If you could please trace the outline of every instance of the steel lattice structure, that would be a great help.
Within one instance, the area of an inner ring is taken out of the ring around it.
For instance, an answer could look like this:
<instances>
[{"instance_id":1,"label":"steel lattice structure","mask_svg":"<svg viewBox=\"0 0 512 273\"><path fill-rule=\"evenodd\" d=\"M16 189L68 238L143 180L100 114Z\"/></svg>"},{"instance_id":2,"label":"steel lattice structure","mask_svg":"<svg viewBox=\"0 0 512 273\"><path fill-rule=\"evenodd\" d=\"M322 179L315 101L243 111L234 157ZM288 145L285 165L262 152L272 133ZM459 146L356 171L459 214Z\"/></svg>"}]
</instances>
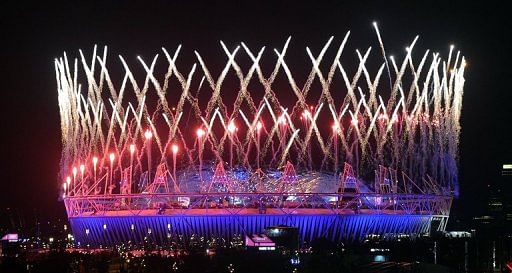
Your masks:
<instances>
[{"instance_id":1,"label":"steel lattice structure","mask_svg":"<svg viewBox=\"0 0 512 273\"><path fill-rule=\"evenodd\" d=\"M288 200L289 194L251 193L211 193L209 194L147 194L104 196L70 197L65 199L67 211L72 225L76 240L85 245L112 245L128 242L141 243L149 236L153 241L164 243L170 238L175 238L180 235L190 238L193 234L207 238L232 238L234 234L248 234L259 233L267 227L277 225L286 225L299 227L301 241L310 241L317 237L324 237L334 241L349 240L361 240L371 234L420 234L432 231L431 221L439 221L434 230L444 230L447 224L452 197L432 195L382 194L364 193L324 194L314 193L293 195L293 200Z\"/></svg>"}]
</instances>

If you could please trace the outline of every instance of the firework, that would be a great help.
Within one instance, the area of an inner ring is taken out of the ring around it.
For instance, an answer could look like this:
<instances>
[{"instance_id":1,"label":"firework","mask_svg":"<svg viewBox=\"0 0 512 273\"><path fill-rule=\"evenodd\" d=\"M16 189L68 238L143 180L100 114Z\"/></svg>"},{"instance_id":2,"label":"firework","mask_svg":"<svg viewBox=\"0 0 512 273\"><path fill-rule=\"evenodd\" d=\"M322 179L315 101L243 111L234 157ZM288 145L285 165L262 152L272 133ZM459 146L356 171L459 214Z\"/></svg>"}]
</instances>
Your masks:
<instances>
[{"instance_id":1,"label":"firework","mask_svg":"<svg viewBox=\"0 0 512 273\"><path fill-rule=\"evenodd\" d=\"M227 60L220 73L213 73L200 53L194 50L196 63L183 67L178 66L181 45L172 54L164 48L148 62L137 56L136 65L119 56L117 61L108 60L107 47L99 54L96 46L88 58L80 49L79 57L70 62L66 55L55 60L63 144L61 163L62 188L69 216L81 216L85 212L95 214L99 208L119 210L108 205L113 197L129 210L141 209L145 194L169 194L164 197L158 195L144 205L161 203L196 204L198 210L208 206L212 196L199 194L241 193L225 200L226 205L262 200L250 194L298 194L306 202L328 204L335 194L351 189L350 194L354 199L342 208L335 204L335 209L382 209L383 203L408 214L420 213L405 204L431 202L427 215L439 215L443 220L442 229L447 223L452 194L458 194L457 173L457 160L464 78L465 58L451 46L446 60L428 50L419 55L413 52L419 37L414 38L402 56L387 56L378 28L374 24L381 53L372 54L372 48L363 51L347 49L350 31L337 44L332 36L317 54L306 48L302 70L296 73L287 62L287 54L291 39L287 39L281 49L268 50L264 47L253 51L244 42L231 50L221 41L220 47ZM269 195L265 199L276 207L283 207L280 197ZM344 65L344 59L356 58L356 65ZM142 77L136 77L130 68L144 71ZM120 64L124 69L111 69L112 63ZM272 69L265 65L266 61L274 61ZM417 226L419 231L426 228L423 222ZM305 67L309 67L305 79L302 75Z\"/></svg>"}]
</instances>

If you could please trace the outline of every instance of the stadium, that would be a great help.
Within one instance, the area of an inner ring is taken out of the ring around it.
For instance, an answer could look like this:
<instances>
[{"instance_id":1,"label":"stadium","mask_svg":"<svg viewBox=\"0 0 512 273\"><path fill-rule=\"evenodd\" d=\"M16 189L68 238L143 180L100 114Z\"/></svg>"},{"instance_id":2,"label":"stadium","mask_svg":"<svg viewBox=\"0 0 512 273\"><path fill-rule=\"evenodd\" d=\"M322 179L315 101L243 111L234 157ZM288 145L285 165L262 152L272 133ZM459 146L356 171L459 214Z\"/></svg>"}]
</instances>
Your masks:
<instances>
[{"instance_id":1,"label":"stadium","mask_svg":"<svg viewBox=\"0 0 512 273\"><path fill-rule=\"evenodd\" d=\"M307 46L300 69L288 65L298 61L287 55L292 39L286 39L282 48L270 50L264 47L254 50L243 42L230 48L221 41L215 66L209 67L200 52L182 53L180 45L171 53L164 48L148 62L139 57L131 59L118 56L112 61L105 46L101 53L96 46L89 56L80 50L76 59L69 61L66 53L55 62L62 135L62 155L60 164L61 194L76 243L80 245L109 246L128 242L141 243L148 240L158 243L194 237L231 239L236 236L262 233L267 227L284 225L298 228L300 243L323 237L335 242L363 240L369 236L414 236L446 229L452 200L458 194L457 163L465 63L464 57L451 46L445 59L429 50L419 55L414 52L418 37L411 42L401 57L387 56L383 45L363 51L348 49L349 32L338 42L332 37L315 53ZM194 61L184 65L180 55ZM219 60L228 61L222 66L218 66Z\"/></svg>"}]
</instances>

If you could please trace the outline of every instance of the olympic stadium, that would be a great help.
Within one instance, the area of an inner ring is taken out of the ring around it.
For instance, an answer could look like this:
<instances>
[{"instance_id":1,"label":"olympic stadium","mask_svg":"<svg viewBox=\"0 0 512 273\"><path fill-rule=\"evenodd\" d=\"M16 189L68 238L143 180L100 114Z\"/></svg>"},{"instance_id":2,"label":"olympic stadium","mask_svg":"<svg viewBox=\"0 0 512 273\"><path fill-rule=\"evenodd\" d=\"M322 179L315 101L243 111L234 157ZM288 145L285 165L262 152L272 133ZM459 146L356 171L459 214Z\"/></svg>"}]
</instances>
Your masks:
<instances>
[{"instance_id":1,"label":"olympic stadium","mask_svg":"<svg viewBox=\"0 0 512 273\"><path fill-rule=\"evenodd\" d=\"M446 229L452 200L458 194L457 163L465 63L464 57L451 47L444 58L438 53L415 51L417 38L411 42L402 56L387 56L382 43L363 51L348 49L350 32L340 40L331 37L321 49L305 48L303 64L298 70L287 63L293 58L286 54L292 45L291 39L286 40L281 49L251 48L244 43L230 46L220 42L218 60L227 61L222 67L209 67L204 56L194 50L194 62L183 65L181 45L171 52L164 48L150 60L111 55L95 46L91 54L79 50L76 59L69 59L67 54L55 59L55 64L62 133L61 194L76 242L82 245L107 246L129 242L140 243L149 240L162 244L177 237L231 238L235 236L262 233L267 227L283 225L299 228L299 242L308 242L321 237L335 242L363 240L369 236L415 236ZM349 56L358 62L342 62Z\"/></svg>"}]
</instances>

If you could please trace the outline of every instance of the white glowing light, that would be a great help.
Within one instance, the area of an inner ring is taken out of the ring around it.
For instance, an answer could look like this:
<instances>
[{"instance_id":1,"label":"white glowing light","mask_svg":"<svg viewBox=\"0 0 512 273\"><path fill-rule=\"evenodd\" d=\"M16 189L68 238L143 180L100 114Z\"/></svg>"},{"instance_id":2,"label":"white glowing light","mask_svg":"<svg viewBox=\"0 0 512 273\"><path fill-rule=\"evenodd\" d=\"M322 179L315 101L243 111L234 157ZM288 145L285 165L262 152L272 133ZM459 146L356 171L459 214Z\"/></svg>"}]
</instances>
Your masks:
<instances>
[{"instance_id":1,"label":"white glowing light","mask_svg":"<svg viewBox=\"0 0 512 273\"><path fill-rule=\"evenodd\" d=\"M282 115L278 118L278 122L283 125L286 125L286 118L284 114Z\"/></svg>"},{"instance_id":2,"label":"white glowing light","mask_svg":"<svg viewBox=\"0 0 512 273\"><path fill-rule=\"evenodd\" d=\"M311 119L311 112L308 110L304 110L303 114L302 112L302 117L306 119Z\"/></svg>"},{"instance_id":3,"label":"white glowing light","mask_svg":"<svg viewBox=\"0 0 512 273\"><path fill-rule=\"evenodd\" d=\"M177 153L179 149L178 145L174 144L172 144L171 149L173 154L177 154Z\"/></svg>"},{"instance_id":4,"label":"white glowing light","mask_svg":"<svg viewBox=\"0 0 512 273\"><path fill-rule=\"evenodd\" d=\"M261 121L258 121L256 125L256 128L259 132L261 130L263 126Z\"/></svg>"},{"instance_id":5,"label":"white glowing light","mask_svg":"<svg viewBox=\"0 0 512 273\"><path fill-rule=\"evenodd\" d=\"M235 132L237 128L232 120L228 125L228 130L231 134Z\"/></svg>"},{"instance_id":6,"label":"white glowing light","mask_svg":"<svg viewBox=\"0 0 512 273\"><path fill-rule=\"evenodd\" d=\"M202 138L205 134L205 132L202 128L198 128L200 129L197 129L196 133L198 138Z\"/></svg>"},{"instance_id":7,"label":"white glowing light","mask_svg":"<svg viewBox=\"0 0 512 273\"><path fill-rule=\"evenodd\" d=\"M336 132L339 130L339 126L338 122L334 122L334 124L332 125L332 129L335 133Z\"/></svg>"},{"instance_id":8,"label":"white glowing light","mask_svg":"<svg viewBox=\"0 0 512 273\"><path fill-rule=\"evenodd\" d=\"M145 131L144 136L147 140L151 139L153 136L152 132L148 129L148 130Z\"/></svg>"}]
</instances>

